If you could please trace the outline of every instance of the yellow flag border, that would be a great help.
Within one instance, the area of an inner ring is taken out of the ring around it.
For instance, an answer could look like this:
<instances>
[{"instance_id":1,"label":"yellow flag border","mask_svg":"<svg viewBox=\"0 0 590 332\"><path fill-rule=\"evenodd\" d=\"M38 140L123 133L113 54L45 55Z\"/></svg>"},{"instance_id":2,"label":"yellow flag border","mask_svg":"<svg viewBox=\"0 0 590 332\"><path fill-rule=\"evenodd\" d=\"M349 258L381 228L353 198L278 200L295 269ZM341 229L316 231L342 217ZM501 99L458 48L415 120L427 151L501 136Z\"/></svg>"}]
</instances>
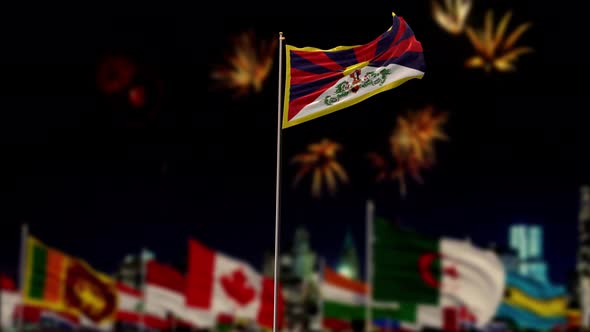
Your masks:
<instances>
[{"instance_id":1,"label":"yellow flag border","mask_svg":"<svg viewBox=\"0 0 590 332\"><path fill-rule=\"evenodd\" d=\"M356 98L351 99L335 105L326 108L322 110L294 120L288 121L288 109L289 99L287 96L285 100L283 118L283 123L282 127L283 129L297 125L320 117L357 104L379 93L395 88L412 79L420 79L424 76L424 72L422 74L410 76L394 81L381 87ZM287 82L287 92L290 85L288 80ZM290 75L287 74L289 80Z\"/></svg>"},{"instance_id":2,"label":"yellow flag border","mask_svg":"<svg viewBox=\"0 0 590 332\"><path fill-rule=\"evenodd\" d=\"M307 115L303 117L289 121L288 119L288 115L290 99L290 83L291 79L290 74L291 65L290 52L291 50L311 52L328 52L345 50L355 48L364 44L352 46L339 46L329 49L323 49L312 47L296 47L292 45L286 45L286 63L285 86L285 94L283 104L282 125L282 129L288 128L323 116L351 106L361 102L377 94L397 87L409 80L414 79L421 79L424 75L424 73L403 78L392 82L372 91L355 98L333 105L312 114ZM391 30L394 26L390 26L386 32ZM397 15L392 11L392 18Z\"/></svg>"},{"instance_id":3,"label":"yellow flag border","mask_svg":"<svg viewBox=\"0 0 590 332\"><path fill-rule=\"evenodd\" d=\"M33 249L36 245L42 247L46 250L54 250L62 255L66 261L63 266L62 270L60 273L60 279L65 279L65 272L70 262L71 257L63 252L47 245L35 237L29 235L27 239L25 273L25 282L22 291L23 304L28 304L60 312L64 312L75 315L79 315L78 310L65 307L65 298L64 300L65 287L64 283L61 283L59 293L59 299L57 303L34 299L29 296L33 265L32 266L33 258Z\"/></svg>"}]
</instances>

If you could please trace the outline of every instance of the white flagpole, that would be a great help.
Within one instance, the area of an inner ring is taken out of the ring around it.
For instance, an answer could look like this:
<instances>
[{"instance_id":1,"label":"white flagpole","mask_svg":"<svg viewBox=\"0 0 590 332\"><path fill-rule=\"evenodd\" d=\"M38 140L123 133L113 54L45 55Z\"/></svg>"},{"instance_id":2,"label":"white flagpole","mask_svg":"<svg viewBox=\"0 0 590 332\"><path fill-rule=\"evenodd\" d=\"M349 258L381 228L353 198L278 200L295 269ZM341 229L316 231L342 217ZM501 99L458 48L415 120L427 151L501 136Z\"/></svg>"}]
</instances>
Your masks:
<instances>
[{"instance_id":1,"label":"white flagpole","mask_svg":"<svg viewBox=\"0 0 590 332\"><path fill-rule=\"evenodd\" d=\"M278 288L280 267L279 264L279 248L280 226L280 213L281 169L281 145L282 129L281 127L282 117L282 54L284 37L282 32L279 32L279 47L278 86L278 100L277 123L276 163L276 182L275 187L276 191L275 196L275 227L274 262L274 269L273 316L273 332L277 332L278 314Z\"/></svg>"},{"instance_id":2,"label":"white flagpole","mask_svg":"<svg viewBox=\"0 0 590 332\"><path fill-rule=\"evenodd\" d=\"M28 226L26 223L21 226L21 245L20 250L19 273L19 289L21 297L19 313L17 323L17 331L21 332L24 331L24 297L25 287L24 289L25 281L25 276L27 249L28 230Z\"/></svg>"},{"instance_id":3,"label":"white flagpole","mask_svg":"<svg viewBox=\"0 0 590 332\"><path fill-rule=\"evenodd\" d=\"M366 313L366 332L370 332L372 328L372 314L371 310L372 304L372 275L373 271L372 262L373 255L372 251L373 239L373 230L374 208L374 204L372 200L367 200L366 205L366 241L365 262L367 290Z\"/></svg>"},{"instance_id":4,"label":"white flagpole","mask_svg":"<svg viewBox=\"0 0 590 332\"><path fill-rule=\"evenodd\" d=\"M142 303L140 308L139 317L139 332L143 332L145 328L145 320L144 315L146 302L145 289L147 269L146 266L146 259L144 259L146 251L145 248L142 248L139 256L140 264L140 290L142 295L141 297Z\"/></svg>"},{"instance_id":5,"label":"white flagpole","mask_svg":"<svg viewBox=\"0 0 590 332\"><path fill-rule=\"evenodd\" d=\"M0 286L0 332L3 332L4 330L4 323L2 317L3 319L3 309L2 311L3 303L3 292L1 285ZM0 281L1 283L1 279Z\"/></svg>"},{"instance_id":6,"label":"white flagpole","mask_svg":"<svg viewBox=\"0 0 590 332\"><path fill-rule=\"evenodd\" d=\"M323 258L322 256L319 261L319 266L318 281L317 285L318 289L318 303L319 329L320 331L323 330L323 320L324 316L323 305L323 299L322 286L324 282L325 274L325 269L326 265L324 256Z\"/></svg>"}]
</instances>

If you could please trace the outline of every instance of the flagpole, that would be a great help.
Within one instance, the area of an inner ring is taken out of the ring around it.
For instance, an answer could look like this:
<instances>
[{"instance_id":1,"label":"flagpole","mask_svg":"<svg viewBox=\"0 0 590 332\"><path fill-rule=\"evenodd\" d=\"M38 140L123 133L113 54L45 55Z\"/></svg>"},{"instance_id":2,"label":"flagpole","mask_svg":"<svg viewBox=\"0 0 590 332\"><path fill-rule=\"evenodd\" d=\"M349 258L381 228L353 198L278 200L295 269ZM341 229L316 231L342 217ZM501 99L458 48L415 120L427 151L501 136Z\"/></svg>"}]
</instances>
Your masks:
<instances>
[{"instance_id":1,"label":"flagpole","mask_svg":"<svg viewBox=\"0 0 590 332\"><path fill-rule=\"evenodd\" d=\"M372 314L371 310L372 304L372 292L373 294L372 285L372 259L373 229L374 207L373 201L369 199L366 203L366 240L365 263L367 291L366 312L366 332L370 332L372 327Z\"/></svg>"},{"instance_id":2,"label":"flagpole","mask_svg":"<svg viewBox=\"0 0 590 332\"><path fill-rule=\"evenodd\" d=\"M324 314L323 305L323 300L322 287L325 276L324 274L326 265L324 257L321 257L319 263L318 284L317 282L318 290L318 304L319 326L319 330L322 331L323 329L323 318Z\"/></svg>"},{"instance_id":3,"label":"flagpole","mask_svg":"<svg viewBox=\"0 0 590 332\"><path fill-rule=\"evenodd\" d=\"M280 212L281 170L281 146L282 130L281 126L282 116L282 66L282 56L284 36L282 32L279 32L279 55L278 78L278 100L277 123L276 163L275 202L275 232L274 255L274 270L273 311L273 332L277 332L278 312L278 299L279 267L279 248L280 226Z\"/></svg>"},{"instance_id":4,"label":"flagpole","mask_svg":"<svg viewBox=\"0 0 590 332\"><path fill-rule=\"evenodd\" d=\"M140 264L140 289L142 296L142 304L140 308L139 317L139 332L143 332L145 328L145 320L144 316L145 308L145 289L147 269L146 266L146 261L144 258L146 250L142 248L139 256Z\"/></svg>"},{"instance_id":5,"label":"flagpole","mask_svg":"<svg viewBox=\"0 0 590 332\"><path fill-rule=\"evenodd\" d=\"M21 244L20 251L19 274L19 289L21 297L19 312L17 323L17 331L21 332L23 331L24 317L24 293L26 260L27 250L28 226L26 223L21 226Z\"/></svg>"},{"instance_id":6,"label":"flagpole","mask_svg":"<svg viewBox=\"0 0 590 332\"><path fill-rule=\"evenodd\" d=\"M2 287L2 274L0 274L0 332L2 332L4 331L3 318L2 320L3 314L3 309L2 311L3 305L3 295L4 291Z\"/></svg>"}]
</instances>

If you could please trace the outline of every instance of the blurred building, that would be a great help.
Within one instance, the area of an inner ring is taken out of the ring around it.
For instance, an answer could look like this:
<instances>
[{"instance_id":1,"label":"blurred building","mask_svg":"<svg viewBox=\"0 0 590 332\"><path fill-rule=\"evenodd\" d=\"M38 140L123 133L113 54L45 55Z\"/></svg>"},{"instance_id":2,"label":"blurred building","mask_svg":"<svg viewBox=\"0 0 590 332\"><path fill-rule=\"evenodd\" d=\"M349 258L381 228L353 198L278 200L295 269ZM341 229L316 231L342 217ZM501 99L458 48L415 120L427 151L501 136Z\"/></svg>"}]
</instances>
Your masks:
<instances>
[{"instance_id":1,"label":"blurred building","mask_svg":"<svg viewBox=\"0 0 590 332\"><path fill-rule=\"evenodd\" d=\"M309 280L312 278L315 271L316 263L316 253L311 250L309 235L308 231L304 228L298 228L295 233L293 248L293 271L296 276L302 280Z\"/></svg>"},{"instance_id":2,"label":"blurred building","mask_svg":"<svg viewBox=\"0 0 590 332\"><path fill-rule=\"evenodd\" d=\"M354 279L360 279L359 260L357 250L354 241L352 233L349 228L345 236L344 243L337 267L337 272L347 277Z\"/></svg>"},{"instance_id":3,"label":"blurred building","mask_svg":"<svg viewBox=\"0 0 590 332\"><path fill-rule=\"evenodd\" d=\"M519 259L515 250L507 246L504 246L494 243L489 246L490 250L494 251L502 262L507 272L517 272L519 265Z\"/></svg>"},{"instance_id":4,"label":"blurred building","mask_svg":"<svg viewBox=\"0 0 590 332\"><path fill-rule=\"evenodd\" d=\"M317 272L317 254L311 249L309 233L303 226L296 229L292 242L287 244L287 249L281 253L279 262L280 266L279 276L285 303L285 322L288 330L309 331L313 329L319 312L318 309ZM264 273L269 276L274 275L274 254L266 254L263 269Z\"/></svg>"},{"instance_id":5,"label":"blurred building","mask_svg":"<svg viewBox=\"0 0 590 332\"><path fill-rule=\"evenodd\" d=\"M515 224L510 226L509 233L509 247L515 252L517 261L514 267L519 275L526 276L544 283L548 283L547 265L543 258L543 228L538 225Z\"/></svg>"},{"instance_id":6,"label":"blurred building","mask_svg":"<svg viewBox=\"0 0 590 332\"><path fill-rule=\"evenodd\" d=\"M125 284L131 287L138 288L140 287L142 283L144 263L148 261L155 258L155 254L148 250L143 250L142 252L135 254L129 254L124 257L117 270L114 276L116 280Z\"/></svg>"},{"instance_id":7,"label":"blurred building","mask_svg":"<svg viewBox=\"0 0 590 332\"><path fill-rule=\"evenodd\" d=\"M581 186L580 195L580 203L578 219L579 225L579 244L577 262L578 285L577 289L579 294L579 304L581 311L581 323L583 327L590 327L590 186Z\"/></svg>"}]
</instances>

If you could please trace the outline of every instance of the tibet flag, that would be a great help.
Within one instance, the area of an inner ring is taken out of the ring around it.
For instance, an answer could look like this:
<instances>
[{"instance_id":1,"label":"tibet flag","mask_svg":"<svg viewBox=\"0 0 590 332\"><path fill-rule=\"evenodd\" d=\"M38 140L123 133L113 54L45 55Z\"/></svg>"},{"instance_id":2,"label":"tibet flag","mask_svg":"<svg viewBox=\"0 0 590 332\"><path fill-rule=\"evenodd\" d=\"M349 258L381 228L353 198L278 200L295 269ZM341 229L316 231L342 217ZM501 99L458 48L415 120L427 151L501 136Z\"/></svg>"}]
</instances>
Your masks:
<instances>
[{"instance_id":1,"label":"tibet flag","mask_svg":"<svg viewBox=\"0 0 590 332\"><path fill-rule=\"evenodd\" d=\"M265 277L246 262L210 249L192 238L189 242L189 255L186 291L186 303L191 308L208 311L216 315L228 315L240 319L247 319L266 327L272 327L272 318L274 298L274 286L272 278ZM281 319L283 306L281 293L279 293L279 315Z\"/></svg>"},{"instance_id":2,"label":"tibet flag","mask_svg":"<svg viewBox=\"0 0 590 332\"><path fill-rule=\"evenodd\" d=\"M392 26L377 38L366 44L355 46L339 46L327 50L311 47L298 48L291 45L286 45L286 72L285 95L282 127L287 128L356 104L374 95L394 88L411 79L424 77L425 67L422 45L416 38L412 30L403 18L392 13L393 19Z\"/></svg>"},{"instance_id":3,"label":"tibet flag","mask_svg":"<svg viewBox=\"0 0 590 332\"><path fill-rule=\"evenodd\" d=\"M487 324L494 316L503 298L505 287L505 271L502 263L493 251L477 247L469 242L443 237L432 237L403 229L382 218L376 218L374 223L373 244L373 300L382 303L416 303L416 321L420 323L430 318L429 327L442 327L445 315L450 315L449 309L456 308L468 314L468 321L479 328Z\"/></svg>"}]
</instances>

